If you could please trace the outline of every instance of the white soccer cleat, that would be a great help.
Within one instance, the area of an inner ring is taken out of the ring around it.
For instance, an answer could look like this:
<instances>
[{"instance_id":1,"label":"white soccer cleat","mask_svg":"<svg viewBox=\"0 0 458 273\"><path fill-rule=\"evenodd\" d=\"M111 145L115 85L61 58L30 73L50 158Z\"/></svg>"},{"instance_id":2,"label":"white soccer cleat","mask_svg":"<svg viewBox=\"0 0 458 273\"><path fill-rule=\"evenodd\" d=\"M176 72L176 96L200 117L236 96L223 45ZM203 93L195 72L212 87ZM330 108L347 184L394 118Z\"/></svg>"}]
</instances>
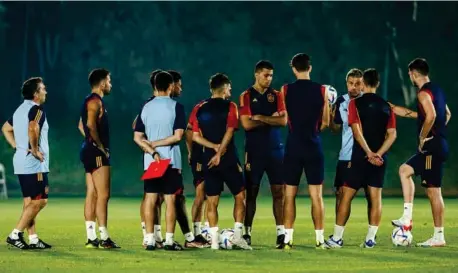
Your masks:
<instances>
[{"instance_id":1,"label":"white soccer cleat","mask_svg":"<svg viewBox=\"0 0 458 273\"><path fill-rule=\"evenodd\" d=\"M331 248L342 248L343 246L343 239L336 240L332 237L334 236L332 234L326 242L327 245Z\"/></svg>"},{"instance_id":2,"label":"white soccer cleat","mask_svg":"<svg viewBox=\"0 0 458 273\"><path fill-rule=\"evenodd\" d=\"M362 248L373 248L377 245L376 244L375 240L369 240L364 242L359 246Z\"/></svg>"},{"instance_id":3,"label":"white soccer cleat","mask_svg":"<svg viewBox=\"0 0 458 273\"><path fill-rule=\"evenodd\" d=\"M237 247L244 250L252 250L252 247L248 245L246 241L245 240L241 238L237 239L234 238L232 241L233 246Z\"/></svg>"},{"instance_id":4,"label":"white soccer cleat","mask_svg":"<svg viewBox=\"0 0 458 273\"><path fill-rule=\"evenodd\" d=\"M396 227L400 227L404 230L407 231L411 231L413 227L413 223L411 219L409 224L409 221L406 221L402 218L399 219L393 220L391 221L392 225Z\"/></svg>"},{"instance_id":5,"label":"white soccer cleat","mask_svg":"<svg viewBox=\"0 0 458 273\"><path fill-rule=\"evenodd\" d=\"M446 244L445 240L439 240L433 237L424 242L420 243L417 244L418 247L442 247L446 246Z\"/></svg>"}]
</instances>

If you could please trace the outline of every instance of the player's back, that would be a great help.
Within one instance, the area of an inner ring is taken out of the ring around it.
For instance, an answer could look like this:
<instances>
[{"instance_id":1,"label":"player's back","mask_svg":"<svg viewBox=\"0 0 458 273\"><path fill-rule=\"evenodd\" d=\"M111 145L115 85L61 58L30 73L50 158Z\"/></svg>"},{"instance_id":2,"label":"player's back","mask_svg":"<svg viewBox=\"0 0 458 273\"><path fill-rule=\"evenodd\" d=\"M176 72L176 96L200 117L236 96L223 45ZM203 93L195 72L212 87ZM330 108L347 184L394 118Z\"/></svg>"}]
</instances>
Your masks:
<instances>
[{"instance_id":1,"label":"player's back","mask_svg":"<svg viewBox=\"0 0 458 273\"><path fill-rule=\"evenodd\" d=\"M96 117L97 125L97 129L100 140L105 148L109 148L110 143L109 138L109 127L107 111L103 99L99 95L95 93L90 93L84 100L83 104L81 108L81 118L85 135L85 144L93 144L93 140L90 133L88 126L87 128L88 112L88 103L92 101L97 100L101 102L100 114Z\"/></svg>"},{"instance_id":2,"label":"player's back","mask_svg":"<svg viewBox=\"0 0 458 273\"><path fill-rule=\"evenodd\" d=\"M228 125L231 112L236 111L237 108L233 102L220 98L212 98L201 104L196 114L196 118L198 123L198 126L204 138L213 143L221 144ZM233 159L234 155L236 157L234 138L232 138L228 146L226 152L222 158L222 162L228 159ZM215 153L215 151L210 149L205 148L203 154L204 160L209 160Z\"/></svg>"},{"instance_id":3,"label":"player's back","mask_svg":"<svg viewBox=\"0 0 458 273\"><path fill-rule=\"evenodd\" d=\"M358 117L364 137L369 147L373 151L377 151L384 143L388 126L392 117L392 110L389 104L382 98L376 94L372 93L365 93L360 97L353 100L356 108L356 113ZM365 157L365 153L357 141L355 141L353 147L353 153L357 154L354 156L360 156Z\"/></svg>"},{"instance_id":4,"label":"player's back","mask_svg":"<svg viewBox=\"0 0 458 273\"><path fill-rule=\"evenodd\" d=\"M293 83L288 84L283 87L285 99L286 109L288 113L288 119L289 131L287 139L286 150L294 153L295 152L302 154L306 151L310 152L312 156L314 151L321 152L320 127L321 127L324 102L325 87L317 83L310 80L298 80Z\"/></svg>"},{"instance_id":5,"label":"player's back","mask_svg":"<svg viewBox=\"0 0 458 273\"><path fill-rule=\"evenodd\" d=\"M428 136L429 137L433 137L431 140L426 142L424 146L424 150L431 152L438 153L444 153L445 157L448 153L447 135L446 128L446 99L445 94L442 88L438 85L432 82L428 82L418 91L421 92L423 91L428 93L431 97L432 102L434 106L436 114L436 118ZM417 106L419 115L417 120L418 126L418 135L420 135L421 130L423 126L426 116L425 112L421 104L419 101Z\"/></svg>"}]
</instances>

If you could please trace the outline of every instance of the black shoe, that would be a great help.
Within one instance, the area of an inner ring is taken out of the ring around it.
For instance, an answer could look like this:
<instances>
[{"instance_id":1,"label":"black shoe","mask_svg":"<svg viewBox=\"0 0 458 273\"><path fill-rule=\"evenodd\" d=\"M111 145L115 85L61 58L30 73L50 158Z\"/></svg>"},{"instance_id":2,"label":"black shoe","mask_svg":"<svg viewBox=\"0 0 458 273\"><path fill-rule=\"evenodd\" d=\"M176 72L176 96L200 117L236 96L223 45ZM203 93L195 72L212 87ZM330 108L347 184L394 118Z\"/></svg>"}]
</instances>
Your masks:
<instances>
[{"instance_id":1,"label":"black shoe","mask_svg":"<svg viewBox=\"0 0 458 273\"><path fill-rule=\"evenodd\" d=\"M246 241L248 245L251 245L251 235L245 234L242 238Z\"/></svg>"},{"instance_id":2,"label":"black shoe","mask_svg":"<svg viewBox=\"0 0 458 273\"><path fill-rule=\"evenodd\" d=\"M29 245L25 242L23 236L23 232L19 232L21 233L18 233L18 239L13 239L9 236L7 237L6 242L6 243L17 248L22 249L20 250L25 250L30 249Z\"/></svg>"},{"instance_id":3,"label":"black shoe","mask_svg":"<svg viewBox=\"0 0 458 273\"><path fill-rule=\"evenodd\" d=\"M291 241L287 243L281 242L281 244L280 244L275 248L278 249L292 249L293 247L293 245Z\"/></svg>"},{"instance_id":4,"label":"black shoe","mask_svg":"<svg viewBox=\"0 0 458 273\"><path fill-rule=\"evenodd\" d=\"M29 244L29 248L32 249L48 249L52 248L52 246L46 243L40 239L39 239L37 243L35 244Z\"/></svg>"},{"instance_id":5,"label":"black shoe","mask_svg":"<svg viewBox=\"0 0 458 273\"><path fill-rule=\"evenodd\" d=\"M97 237L95 240L92 240L88 239L87 244L86 242L85 247L91 249L95 249L99 248L100 241L99 241Z\"/></svg>"},{"instance_id":6,"label":"black shoe","mask_svg":"<svg viewBox=\"0 0 458 273\"><path fill-rule=\"evenodd\" d=\"M145 248L146 251L152 251L156 249L155 245L147 245Z\"/></svg>"},{"instance_id":7,"label":"black shoe","mask_svg":"<svg viewBox=\"0 0 458 273\"><path fill-rule=\"evenodd\" d=\"M106 249L115 249L122 248L114 242L109 238L106 239L108 240L101 240L100 243L100 247Z\"/></svg>"},{"instance_id":8,"label":"black shoe","mask_svg":"<svg viewBox=\"0 0 458 273\"><path fill-rule=\"evenodd\" d=\"M285 236L284 234L280 234L282 235L278 235L277 237L276 244L277 249L278 247L278 246L284 242Z\"/></svg>"},{"instance_id":9,"label":"black shoe","mask_svg":"<svg viewBox=\"0 0 458 273\"><path fill-rule=\"evenodd\" d=\"M165 240L161 241L155 241L155 248L162 249L164 248L164 244Z\"/></svg>"},{"instance_id":10,"label":"black shoe","mask_svg":"<svg viewBox=\"0 0 458 273\"><path fill-rule=\"evenodd\" d=\"M183 248L179 243L175 242L171 245L169 245L165 244L164 246L164 250L169 251L182 251L183 249Z\"/></svg>"}]
</instances>

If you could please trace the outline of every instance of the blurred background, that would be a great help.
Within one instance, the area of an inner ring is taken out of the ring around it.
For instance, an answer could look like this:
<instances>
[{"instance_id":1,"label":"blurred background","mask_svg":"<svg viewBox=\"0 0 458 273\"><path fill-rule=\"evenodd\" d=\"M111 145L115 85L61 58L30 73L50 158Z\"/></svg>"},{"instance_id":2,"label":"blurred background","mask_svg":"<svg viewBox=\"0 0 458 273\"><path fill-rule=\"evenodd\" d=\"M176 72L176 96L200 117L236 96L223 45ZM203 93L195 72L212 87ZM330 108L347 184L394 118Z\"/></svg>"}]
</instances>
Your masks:
<instances>
[{"instance_id":1,"label":"blurred background","mask_svg":"<svg viewBox=\"0 0 458 273\"><path fill-rule=\"evenodd\" d=\"M312 56L312 80L332 85L342 94L346 93L345 76L350 68L376 68L383 76L379 93L393 103L416 109L415 94L407 75L407 63L416 57L425 57L430 63L432 80L438 82L445 90L452 115L448 133L451 152L445 170L444 195L455 196L458 192L457 120L458 6L455 2L154 2L0 2L0 123L5 122L22 101L20 90L23 81L32 76L42 76L48 89L48 97L45 107L50 128L51 167L50 182L52 195L85 195L84 171L79 160L79 150L82 140L77 128L82 101L90 91L87 77L90 70L97 67L105 67L112 72L113 91L106 99L110 118L112 146L112 194L116 196L141 196L143 187L140 178L142 171L142 153L132 140L131 124L141 105L152 94L148 74L155 69L175 69L183 74L183 94L179 100L184 106L188 115L196 103L209 96L208 78L217 71L227 73L233 82L232 100L238 102L238 96L253 83L254 65L260 59L270 60L275 65L273 87L277 88L295 79L287 63L295 53L304 52ZM398 167L416 151L416 121L398 118L398 138L390 153L385 195L401 195L401 190L397 173ZM327 131L323 133L326 167L325 194L331 194L336 162L341 140L340 135ZM20 191L12 166L13 151L2 137L0 141L0 162L6 166L7 185L11 195L19 195ZM184 169L185 193L194 194L190 169L186 165ZM240 130L236 137L240 156L242 156L244 132ZM182 142L183 161L186 162L186 148ZM264 183L262 190L268 195L268 183ZM304 182L300 191L305 194L306 190Z\"/></svg>"}]
</instances>

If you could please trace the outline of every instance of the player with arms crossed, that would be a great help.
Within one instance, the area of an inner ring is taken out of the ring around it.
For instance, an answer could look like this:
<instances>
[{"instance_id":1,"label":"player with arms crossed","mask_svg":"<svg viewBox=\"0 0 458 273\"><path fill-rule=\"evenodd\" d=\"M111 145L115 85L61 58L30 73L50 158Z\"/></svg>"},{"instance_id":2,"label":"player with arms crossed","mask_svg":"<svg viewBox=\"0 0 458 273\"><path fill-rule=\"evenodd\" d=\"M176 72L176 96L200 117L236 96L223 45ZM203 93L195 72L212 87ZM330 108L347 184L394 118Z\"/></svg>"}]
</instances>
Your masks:
<instances>
[{"instance_id":1,"label":"player with arms crossed","mask_svg":"<svg viewBox=\"0 0 458 273\"><path fill-rule=\"evenodd\" d=\"M110 190L111 178L110 176L109 127L107 111L102 97L110 94L112 86L111 81L110 72L102 68L91 70L89 77L89 82L92 92L84 100L81 110L81 116L78 128L85 138L80 151L80 159L84 166L86 179L86 186L87 188L84 215L86 223L87 239L86 248L96 248L100 247L105 249L120 248L115 242L111 240L107 229L108 209L108 203L110 196ZM95 229L96 219L98 222L101 241L98 240Z\"/></svg>"},{"instance_id":2,"label":"player with arms crossed","mask_svg":"<svg viewBox=\"0 0 458 273\"><path fill-rule=\"evenodd\" d=\"M212 97L200 105L196 112L194 121L192 121L193 127L193 140L204 147L202 158L202 166L204 170L205 190L207 197L207 215L210 227L210 233L212 238L211 249L219 249L218 216L217 208L219 203L219 198L225 182L235 199L233 216L235 221L234 228L234 238L232 242L237 247L251 251L251 248L242 237L243 227L242 221L245 215L245 185L243 175L243 171L238 159L233 137L235 131L238 127L238 114L236 104L225 99L226 95L231 87L231 83L229 79L226 75L217 73L210 78L210 88L212 93Z\"/></svg>"},{"instance_id":3,"label":"player with arms crossed","mask_svg":"<svg viewBox=\"0 0 458 273\"><path fill-rule=\"evenodd\" d=\"M282 87L288 114L288 124L289 130L286 143L284 162L285 199L284 206L284 223L286 231L284 242L277 247L281 249L291 249L293 244L293 229L296 213L296 207L295 200L303 171L306 175L311 202L311 212L315 230L317 248L327 248L324 239L324 207L322 195L322 185L324 181L324 158L320 136L320 132L329 125L330 113L328 97L326 87L310 80L310 73L312 69L310 58L307 54L299 53L292 58L291 64L293 72L297 79L294 83L288 84Z\"/></svg>"},{"instance_id":4,"label":"player with arms crossed","mask_svg":"<svg viewBox=\"0 0 458 273\"><path fill-rule=\"evenodd\" d=\"M367 69L363 75L363 84L364 92L362 96L351 100L348 107L348 123L351 128L353 133L354 143L352 149L349 172L343 183L341 191L341 197L337 212L334 233L326 243L333 248L341 248L343 245L343 234L345 225L348 220L350 213L351 202L357 192L361 188L366 188L367 194L370 200L369 213L369 228L365 241L361 246L367 248L372 248L376 245L375 238L381 218L381 211L382 207L381 196L386 168L387 162L387 158L386 154L396 139L396 122L394 112L389 104L375 93L380 83L378 72L374 69Z\"/></svg>"},{"instance_id":5,"label":"player with arms crossed","mask_svg":"<svg viewBox=\"0 0 458 273\"><path fill-rule=\"evenodd\" d=\"M251 233L253 221L256 210L256 199L258 195L263 174L266 172L269 179L273 201L273 213L275 218L277 235L276 245L279 246L284 240L283 209L283 180L281 169L284 153L284 147L281 138L281 127L286 126L287 122L287 116L284 101L283 94L275 90L270 87L273 75L273 65L268 61L261 60L255 65L255 84L240 95L240 115L241 123L245 131L245 167L247 198L246 202L245 229L244 239L251 245Z\"/></svg>"},{"instance_id":6,"label":"player with arms crossed","mask_svg":"<svg viewBox=\"0 0 458 273\"><path fill-rule=\"evenodd\" d=\"M404 198L404 209L403 216L399 219L391 221L394 226L402 227L406 230L412 230L412 215L415 187L412 176L417 175L421 176L421 185L426 188L426 192L431 204L434 224L434 233L433 237L424 242L418 244L418 246L427 247L440 247L446 245L444 234L444 205L441 191L441 187L443 174L443 166L448 156L449 151L446 133L446 128L451 116L450 111L446 103L445 93L440 86L430 81L429 76L429 66L426 60L421 58L417 58L408 65L410 79L413 85L419 89L417 96L418 120L417 118L418 130L418 152L399 168L399 172Z\"/></svg>"},{"instance_id":7,"label":"player with arms crossed","mask_svg":"<svg viewBox=\"0 0 458 273\"><path fill-rule=\"evenodd\" d=\"M164 249L170 251L178 251L184 248L174 241L174 235L176 220L176 209L175 205L176 193L181 192L183 188L183 184L181 172L181 155L180 148L178 144L184 133L185 126L184 107L169 97L173 88L173 76L166 72L158 72L154 78L154 85L158 95L150 99L143 106L135 123L134 136L135 143L145 152L144 157L144 170L146 171L153 161L158 161L162 158L172 160L163 177L145 180L144 185L145 196L144 201L144 214L146 226L146 231L147 243L146 250L150 251L155 249L154 227L154 219L156 212L155 208L159 195L163 193L166 204L166 238ZM151 145L158 140L157 146Z\"/></svg>"},{"instance_id":8,"label":"player with arms crossed","mask_svg":"<svg viewBox=\"0 0 458 273\"><path fill-rule=\"evenodd\" d=\"M50 156L49 152L48 135L49 126L47 120L42 104L45 102L47 93L46 88L41 78L36 77L26 80L22 87L22 94L24 101L16 110L11 118L2 126L2 131L7 141L15 151L13 159L14 172L18 177L23 197L23 208L21 217L15 228L6 239L7 244L20 249L46 249L52 246L39 239L36 230L36 216L47 204L49 186L48 185L49 160ZM29 245L24 241L23 234L26 228L29 236Z\"/></svg>"}]
</instances>

